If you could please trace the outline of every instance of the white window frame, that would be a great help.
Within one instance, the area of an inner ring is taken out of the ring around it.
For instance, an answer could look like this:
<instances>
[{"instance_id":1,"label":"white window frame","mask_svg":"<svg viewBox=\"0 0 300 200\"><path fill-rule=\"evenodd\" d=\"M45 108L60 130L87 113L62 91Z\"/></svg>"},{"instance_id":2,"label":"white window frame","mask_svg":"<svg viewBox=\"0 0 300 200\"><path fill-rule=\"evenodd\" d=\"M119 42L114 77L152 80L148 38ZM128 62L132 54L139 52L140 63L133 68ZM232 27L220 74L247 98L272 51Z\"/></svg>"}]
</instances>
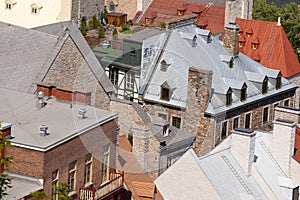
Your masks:
<instances>
[{"instance_id":1,"label":"white window frame","mask_svg":"<svg viewBox=\"0 0 300 200\"><path fill-rule=\"evenodd\" d=\"M74 161L70 163L69 163L68 178L68 184L70 184L70 188L72 191L75 190L76 190L76 174L77 170L76 172L77 166L77 162L76 160ZM69 183L71 183L71 177L72 175L70 174L73 174L73 188L72 185ZM70 165L72 164L74 163L74 166L71 170Z\"/></svg>"},{"instance_id":2,"label":"white window frame","mask_svg":"<svg viewBox=\"0 0 300 200\"><path fill-rule=\"evenodd\" d=\"M125 74L126 82L126 89L134 90L135 78L135 72L130 71Z\"/></svg>"},{"instance_id":3,"label":"white window frame","mask_svg":"<svg viewBox=\"0 0 300 200\"><path fill-rule=\"evenodd\" d=\"M87 153L89 154L86 154L85 159L84 177L84 183L87 184L91 183L92 181L92 171L93 157L91 153ZM89 160L87 160L87 156L91 156ZM89 171L89 175L87 177L87 170Z\"/></svg>"},{"instance_id":4,"label":"white window frame","mask_svg":"<svg viewBox=\"0 0 300 200\"><path fill-rule=\"evenodd\" d=\"M58 200L58 195L53 193L55 193L55 188L53 188L53 186L58 186L59 182L59 169L57 169L53 171L52 174L52 183L51 181L52 186L52 199L54 200ZM55 172L56 174L56 175L54 178L53 175Z\"/></svg>"},{"instance_id":5,"label":"white window frame","mask_svg":"<svg viewBox=\"0 0 300 200\"><path fill-rule=\"evenodd\" d=\"M238 124L237 129L240 125L240 115L233 117L232 124L232 130L234 130L234 121L237 117L238 119Z\"/></svg>"},{"instance_id":6,"label":"white window frame","mask_svg":"<svg viewBox=\"0 0 300 200\"><path fill-rule=\"evenodd\" d=\"M183 122L183 118L181 116L177 115L171 115L171 119L170 120L173 127L173 117L181 118L180 119L180 125L179 129L183 128L182 127Z\"/></svg>"},{"instance_id":7,"label":"white window frame","mask_svg":"<svg viewBox=\"0 0 300 200\"><path fill-rule=\"evenodd\" d=\"M221 120L220 127L220 137L221 141L228 137L229 133L228 135L229 125L229 120L223 120L222 122ZM222 137L223 123L227 122L225 123L227 123L226 128L226 137L224 138Z\"/></svg>"},{"instance_id":8,"label":"white window frame","mask_svg":"<svg viewBox=\"0 0 300 200\"><path fill-rule=\"evenodd\" d=\"M246 112L244 115L244 128L247 129L251 129L252 127L252 112L250 111L251 112ZM246 115L249 114L250 114L250 121L249 128L246 128Z\"/></svg>"},{"instance_id":9,"label":"white window frame","mask_svg":"<svg viewBox=\"0 0 300 200\"><path fill-rule=\"evenodd\" d=\"M165 115L166 117L166 119L164 120L168 121L168 113L162 112L157 112L157 116L159 117L159 115Z\"/></svg>"},{"instance_id":10,"label":"white window frame","mask_svg":"<svg viewBox=\"0 0 300 200\"><path fill-rule=\"evenodd\" d=\"M280 105L280 104L279 100L278 102L273 103L272 107L273 105L273 111L272 116L274 121L275 115L275 107L276 109L275 104L276 106Z\"/></svg>"},{"instance_id":11,"label":"white window frame","mask_svg":"<svg viewBox=\"0 0 300 200\"><path fill-rule=\"evenodd\" d=\"M268 104L266 107L265 105L262 109L262 125L263 125L269 122L270 120L270 107ZM267 121L265 123L264 120L264 110L265 108L269 108L268 109Z\"/></svg>"}]
</instances>

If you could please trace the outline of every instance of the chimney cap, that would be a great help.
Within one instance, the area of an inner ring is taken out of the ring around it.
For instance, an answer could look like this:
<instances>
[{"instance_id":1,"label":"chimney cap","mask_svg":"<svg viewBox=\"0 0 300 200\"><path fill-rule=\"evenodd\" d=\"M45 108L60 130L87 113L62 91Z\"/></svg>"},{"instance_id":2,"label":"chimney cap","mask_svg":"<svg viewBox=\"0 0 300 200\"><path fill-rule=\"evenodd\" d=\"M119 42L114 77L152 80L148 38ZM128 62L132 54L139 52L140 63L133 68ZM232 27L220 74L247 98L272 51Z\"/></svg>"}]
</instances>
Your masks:
<instances>
[{"instance_id":1,"label":"chimney cap","mask_svg":"<svg viewBox=\"0 0 300 200\"><path fill-rule=\"evenodd\" d=\"M230 22L230 23L225 25L224 27L228 29L230 29L239 30L240 26L238 24Z\"/></svg>"},{"instance_id":2,"label":"chimney cap","mask_svg":"<svg viewBox=\"0 0 300 200\"><path fill-rule=\"evenodd\" d=\"M289 120L278 118L274 121L279 122L281 122L289 124L293 124L294 122L295 121Z\"/></svg>"},{"instance_id":3,"label":"chimney cap","mask_svg":"<svg viewBox=\"0 0 300 200\"><path fill-rule=\"evenodd\" d=\"M1 122L0 125L0 130L2 131L6 129L11 127L13 125L11 123L7 123Z\"/></svg>"},{"instance_id":4,"label":"chimney cap","mask_svg":"<svg viewBox=\"0 0 300 200\"><path fill-rule=\"evenodd\" d=\"M256 135L256 132L252 130L243 128L235 128L233 132L231 133L245 136L248 136L252 137Z\"/></svg>"}]
</instances>

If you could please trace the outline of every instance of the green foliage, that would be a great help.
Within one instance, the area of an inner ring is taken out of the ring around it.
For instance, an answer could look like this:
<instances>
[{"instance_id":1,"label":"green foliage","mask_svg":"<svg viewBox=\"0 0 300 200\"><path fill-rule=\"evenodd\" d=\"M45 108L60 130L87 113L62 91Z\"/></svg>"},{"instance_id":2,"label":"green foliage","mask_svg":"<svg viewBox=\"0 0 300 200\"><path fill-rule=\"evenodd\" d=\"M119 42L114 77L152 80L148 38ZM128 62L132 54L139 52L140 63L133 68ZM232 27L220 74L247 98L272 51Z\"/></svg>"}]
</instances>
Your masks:
<instances>
[{"instance_id":1,"label":"green foliage","mask_svg":"<svg viewBox=\"0 0 300 200\"><path fill-rule=\"evenodd\" d=\"M166 27L166 23L164 22L160 22L160 28L165 29Z\"/></svg>"},{"instance_id":2,"label":"green foliage","mask_svg":"<svg viewBox=\"0 0 300 200\"><path fill-rule=\"evenodd\" d=\"M254 0L253 15L253 19L261 20L266 21L271 21L276 22L278 19L278 17L281 17L281 24L284 29L291 44L299 60L299 55L298 51L300 46L300 11L298 8L297 4L293 3L286 4L283 6L279 8L273 3L269 4L267 4L266 0Z\"/></svg>"},{"instance_id":3,"label":"green foliage","mask_svg":"<svg viewBox=\"0 0 300 200\"><path fill-rule=\"evenodd\" d=\"M98 34L99 39L100 38L104 38L105 36L104 28L102 24L100 24Z\"/></svg>"},{"instance_id":4,"label":"green foliage","mask_svg":"<svg viewBox=\"0 0 300 200\"><path fill-rule=\"evenodd\" d=\"M105 6L103 13L103 18L107 24L107 13L108 13L106 9L106 8Z\"/></svg>"},{"instance_id":5,"label":"green foliage","mask_svg":"<svg viewBox=\"0 0 300 200\"><path fill-rule=\"evenodd\" d=\"M7 171L7 167L11 164L13 158L12 157L8 157L4 155L0 158L0 164L3 165L4 169L4 172L0 174L0 199L4 199L2 198L7 195L7 190L12 187L11 184L11 179L6 172ZM0 130L0 148L1 150L7 147L7 146L11 146L10 140L9 142L4 136L3 138L3 134Z\"/></svg>"},{"instance_id":6,"label":"green foliage","mask_svg":"<svg viewBox=\"0 0 300 200\"><path fill-rule=\"evenodd\" d=\"M129 133L128 135L128 139L131 145L133 145L133 137L132 133Z\"/></svg>"},{"instance_id":7,"label":"green foliage","mask_svg":"<svg viewBox=\"0 0 300 200\"><path fill-rule=\"evenodd\" d=\"M58 195L58 199L63 200L69 200L68 194L73 190L70 189L70 185L65 183L59 183L59 185L57 186L53 186L55 196L56 195Z\"/></svg>"},{"instance_id":8,"label":"green foliage","mask_svg":"<svg viewBox=\"0 0 300 200\"><path fill-rule=\"evenodd\" d=\"M130 25L128 24L122 24L121 27L121 32L123 32L129 30L130 30Z\"/></svg>"},{"instance_id":9,"label":"green foliage","mask_svg":"<svg viewBox=\"0 0 300 200\"><path fill-rule=\"evenodd\" d=\"M32 197L36 200L40 200L51 199L51 196L47 195L44 191L34 191L36 192L31 192L30 195Z\"/></svg>"},{"instance_id":10,"label":"green foliage","mask_svg":"<svg viewBox=\"0 0 300 200\"><path fill-rule=\"evenodd\" d=\"M100 24L100 22L97 18L96 14L94 14L92 18L92 19L89 20L88 25L89 23L89 28L94 29L98 28Z\"/></svg>"},{"instance_id":11,"label":"green foliage","mask_svg":"<svg viewBox=\"0 0 300 200\"><path fill-rule=\"evenodd\" d=\"M127 23L128 24L131 26L133 25L133 21L132 20L128 20Z\"/></svg>"},{"instance_id":12,"label":"green foliage","mask_svg":"<svg viewBox=\"0 0 300 200\"><path fill-rule=\"evenodd\" d=\"M87 23L86 16L83 16L81 20L80 29L81 32L84 37L86 35Z\"/></svg>"},{"instance_id":13,"label":"green foliage","mask_svg":"<svg viewBox=\"0 0 300 200\"><path fill-rule=\"evenodd\" d=\"M118 32L116 28L115 27L112 33L112 36L114 40L117 40L118 38Z\"/></svg>"}]
</instances>

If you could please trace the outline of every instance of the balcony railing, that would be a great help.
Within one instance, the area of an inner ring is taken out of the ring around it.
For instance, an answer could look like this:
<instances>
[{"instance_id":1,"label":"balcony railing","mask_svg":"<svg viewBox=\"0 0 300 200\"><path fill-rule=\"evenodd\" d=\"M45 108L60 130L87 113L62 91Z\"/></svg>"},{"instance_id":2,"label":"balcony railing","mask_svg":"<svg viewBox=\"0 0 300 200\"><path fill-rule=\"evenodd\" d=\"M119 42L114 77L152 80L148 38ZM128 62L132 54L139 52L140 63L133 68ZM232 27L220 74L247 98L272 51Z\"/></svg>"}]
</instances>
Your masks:
<instances>
[{"instance_id":1,"label":"balcony railing","mask_svg":"<svg viewBox=\"0 0 300 200\"><path fill-rule=\"evenodd\" d=\"M124 173L121 173L111 172L109 177L109 181L100 186L98 189L92 188L93 189L87 188L80 188L80 200L96 200L101 199L106 196L108 196L120 188L123 187L124 179Z\"/></svg>"}]
</instances>

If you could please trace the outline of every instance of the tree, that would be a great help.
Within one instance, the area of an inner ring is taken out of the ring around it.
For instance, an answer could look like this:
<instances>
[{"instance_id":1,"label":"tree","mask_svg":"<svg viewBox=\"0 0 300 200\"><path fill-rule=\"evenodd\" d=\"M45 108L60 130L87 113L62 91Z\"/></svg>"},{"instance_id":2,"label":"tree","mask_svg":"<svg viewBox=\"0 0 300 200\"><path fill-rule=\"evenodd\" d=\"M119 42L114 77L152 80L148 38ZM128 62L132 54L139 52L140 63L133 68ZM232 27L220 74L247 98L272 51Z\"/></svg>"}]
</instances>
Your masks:
<instances>
[{"instance_id":1,"label":"tree","mask_svg":"<svg viewBox=\"0 0 300 200\"><path fill-rule=\"evenodd\" d=\"M267 4L266 0L254 0L253 13L252 15L253 19L261 20L266 21L277 21L279 14L279 9L274 3L268 4Z\"/></svg>"},{"instance_id":2,"label":"tree","mask_svg":"<svg viewBox=\"0 0 300 200\"><path fill-rule=\"evenodd\" d=\"M100 24L99 19L98 21L97 17L95 13L92 18L92 19L89 20L89 28L94 29L98 28Z\"/></svg>"},{"instance_id":3,"label":"tree","mask_svg":"<svg viewBox=\"0 0 300 200\"><path fill-rule=\"evenodd\" d=\"M1 154L0 161L1 169L3 169L3 171L0 176L0 199L3 199L4 196L7 195L7 190L12 187L11 184L11 179L6 172L7 171L7 167L11 164L13 158L11 157L5 156L3 153L5 148L12 145L11 144L10 141L8 141L4 136L3 138L3 134L0 130L0 148ZM0 124L1 126L1 122Z\"/></svg>"},{"instance_id":4,"label":"tree","mask_svg":"<svg viewBox=\"0 0 300 200\"><path fill-rule=\"evenodd\" d=\"M44 191L34 191L36 192L31 192L30 195L32 197L36 200L40 200L51 199L51 196L47 195Z\"/></svg>"},{"instance_id":5,"label":"tree","mask_svg":"<svg viewBox=\"0 0 300 200\"><path fill-rule=\"evenodd\" d=\"M114 40L117 40L118 38L118 32L116 28L115 27L112 33L112 36Z\"/></svg>"},{"instance_id":6,"label":"tree","mask_svg":"<svg viewBox=\"0 0 300 200\"><path fill-rule=\"evenodd\" d=\"M104 28L102 24L100 24L98 34L99 39L100 38L104 38L105 36Z\"/></svg>"},{"instance_id":7,"label":"tree","mask_svg":"<svg viewBox=\"0 0 300 200\"><path fill-rule=\"evenodd\" d=\"M84 15L81 20L80 29L81 32L84 37L86 35L87 23L86 18Z\"/></svg>"},{"instance_id":8,"label":"tree","mask_svg":"<svg viewBox=\"0 0 300 200\"><path fill-rule=\"evenodd\" d=\"M53 186L55 196L56 195L58 195L58 199L61 200L69 200L68 194L73 190L70 189L70 185L65 183L59 183L59 185L57 186Z\"/></svg>"}]
</instances>

